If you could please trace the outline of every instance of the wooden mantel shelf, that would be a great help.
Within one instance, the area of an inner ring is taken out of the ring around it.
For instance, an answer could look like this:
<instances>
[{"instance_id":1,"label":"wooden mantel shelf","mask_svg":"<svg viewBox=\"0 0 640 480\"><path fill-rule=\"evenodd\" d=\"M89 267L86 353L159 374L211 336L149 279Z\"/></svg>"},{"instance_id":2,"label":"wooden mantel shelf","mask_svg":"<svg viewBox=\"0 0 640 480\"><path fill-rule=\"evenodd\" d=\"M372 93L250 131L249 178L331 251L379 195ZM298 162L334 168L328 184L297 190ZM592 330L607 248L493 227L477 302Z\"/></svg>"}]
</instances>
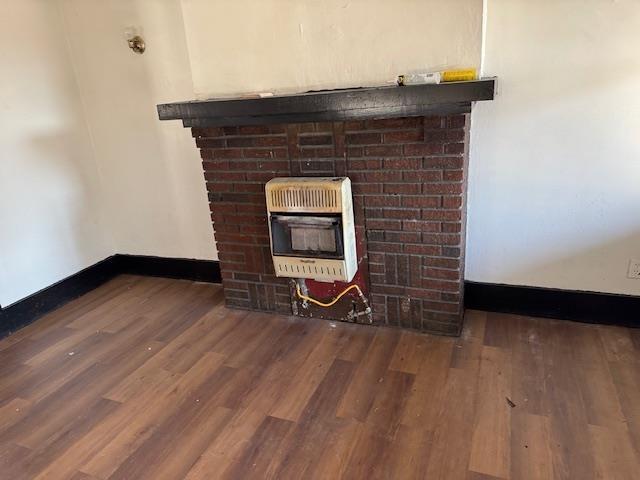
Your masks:
<instances>
[{"instance_id":1,"label":"wooden mantel shelf","mask_svg":"<svg viewBox=\"0 0 640 480\"><path fill-rule=\"evenodd\" d=\"M185 127L203 127L334 121L373 118L381 118L463 113L470 112L473 101L493 100L496 78L488 78L474 81L408 86L394 86L318 91L297 94L258 98L224 99L180 102L157 105L160 120L182 120Z\"/></svg>"}]
</instances>

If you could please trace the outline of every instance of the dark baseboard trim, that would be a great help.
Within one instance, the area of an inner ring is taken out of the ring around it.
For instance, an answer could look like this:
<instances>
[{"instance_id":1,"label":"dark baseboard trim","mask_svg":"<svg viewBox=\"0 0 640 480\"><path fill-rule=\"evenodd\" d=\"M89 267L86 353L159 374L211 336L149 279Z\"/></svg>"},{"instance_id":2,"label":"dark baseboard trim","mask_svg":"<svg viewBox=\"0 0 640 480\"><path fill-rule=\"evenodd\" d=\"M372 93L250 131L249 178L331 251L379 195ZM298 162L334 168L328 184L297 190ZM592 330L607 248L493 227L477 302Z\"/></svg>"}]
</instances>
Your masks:
<instances>
[{"instance_id":1,"label":"dark baseboard trim","mask_svg":"<svg viewBox=\"0 0 640 480\"><path fill-rule=\"evenodd\" d=\"M214 283L220 283L221 279L219 262L208 260L180 259L118 254L107 258L25 298L5 308L0 308L0 339L31 323L43 315L96 288L119 274L131 274L172 278Z\"/></svg>"},{"instance_id":2,"label":"dark baseboard trim","mask_svg":"<svg viewBox=\"0 0 640 480\"><path fill-rule=\"evenodd\" d=\"M582 322L618 325L630 327L640 327L640 297L635 296L533 287L471 282L466 281L465 286L465 308L479 310L577 321Z\"/></svg>"},{"instance_id":3,"label":"dark baseboard trim","mask_svg":"<svg viewBox=\"0 0 640 480\"><path fill-rule=\"evenodd\" d=\"M119 254L114 257L118 267L119 273L124 273L149 276L155 276L189 280L212 283L221 283L221 275L219 262L212 260L201 260L132 255L127 255Z\"/></svg>"},{"instance_id":4,"label":"dark baseboard trim","mask_svg":"<svg viewBox=\"0 0 640 480\"><path fill-rule=\"evenodd\" d=\"M29 324L41 316L90 291L109 280L118 274L115 258L112 256L80 271L13 304L0 310L0 339Z\"/></svg>"},{"instance_id":5,"label":"dark baseboard trim","mask_svg":"<svg viewBox=\"0 0 640 480\"><path fill-rule=\"evenodd\" d=\"M465 286L465 308L471 309L594 323L619 325L631 327L640 327L640 297L623 295L533 287L480 283L466 281ZM181 259L117 254L97 263L4 309L0 308L0 339L29 324L45 314L90 291L121 273L182 279L214 283L221 283L219 262L210 260Z\"/></svg>"}]
</instances>

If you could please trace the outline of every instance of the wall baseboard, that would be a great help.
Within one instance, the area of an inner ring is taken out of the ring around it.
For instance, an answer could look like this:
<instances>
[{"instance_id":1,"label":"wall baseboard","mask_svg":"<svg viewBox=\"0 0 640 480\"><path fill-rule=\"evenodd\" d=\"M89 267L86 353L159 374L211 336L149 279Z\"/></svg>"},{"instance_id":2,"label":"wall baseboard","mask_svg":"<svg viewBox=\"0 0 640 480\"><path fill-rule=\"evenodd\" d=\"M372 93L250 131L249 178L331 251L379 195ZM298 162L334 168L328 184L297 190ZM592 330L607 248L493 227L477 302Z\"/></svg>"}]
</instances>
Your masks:
<instances>
[{"instance_id":1,"label":"wall baseboard","mask_svg":"<svg viewBox=\"0 0 640 480\"><path fill-rule=\"evenodd\" d=\"M465 308L540 317L571 320L580 322L619 325L630 327L640 327L640 297L636 296L545 288L471 282L465 282Z\"/></svg>"},{"instance_id":2,"label":"wall baseboard","mask_svg":"<svg viewBox=\"0 0 640 480\"><path fill-rule=\"evenodd\" d=\"M183 279L204 282L219 283L221 279L219 262L211 260L180 259L117 254L88 267L5 308L0 308L0 339L31 323L47 313L92 290L118 275L126 273L131 274Z\"/></svg>"},{"instance_id":3,"label":"wall baseboard","mask_svg":"<svg viewBox=\"0 0 640 480\"><path fill-rule=\"evenodd\" d=\"M465 282L465 308L479 310L576 321L589 323L612 324L640 328L640 297L592 292L471 282ZM94 289L119 274L131 274L182 279L214 283L221 283L219 261L183 259L117 254L93 265L4 309L0 308L0 339L29 324L45 314Z\"/></svg>"},{"instance_id":4,"label":"wall baseboard","mask_svg":"<svg viewBox=\"0 0 640 480\"><path fill-rule=\"evenodd\" d=\"M115 258L112 256L80 271L13 304L0 310L0 339L31 323L39 317L96 288L118 274Z\"/></svg>"},{"instance_id":5,"label":"wall baseboard","mask_svg":"<svg viewBox=\"0 0 640 480\"><path fill-rule=\"evenodd\" d=\"M114 256L119 273L125 273L138 275L153 276L181 279L213 283L221 283L221 275L219 262L214 260L203 260L172 258L148 256L118 254Z\"/></svg>"}]
</instances>

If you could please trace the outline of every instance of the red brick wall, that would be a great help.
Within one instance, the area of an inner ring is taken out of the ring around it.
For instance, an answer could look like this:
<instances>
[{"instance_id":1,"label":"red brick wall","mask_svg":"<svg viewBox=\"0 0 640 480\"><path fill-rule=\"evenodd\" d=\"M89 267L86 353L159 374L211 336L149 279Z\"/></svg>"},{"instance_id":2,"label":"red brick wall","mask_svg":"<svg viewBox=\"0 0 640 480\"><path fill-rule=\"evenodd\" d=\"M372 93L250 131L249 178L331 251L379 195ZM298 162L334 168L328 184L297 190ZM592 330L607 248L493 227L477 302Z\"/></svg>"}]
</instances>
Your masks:
<instances>
[{"instance_id":1,"label":"red brick wall","mask_svg":"<svg viewBox=\"0 0 640 480\"><path fill-rule=\"evenodd\" d=\"M217 128L194 128L193 133L202 156L227 304L234 307L291 313L288 280L275 277L270 255L263 184L278 176L349 176L352 182L357 235L365 246L364 258L368 263L371 301L376 323L450 334L459 333L462 316L462 289L468 116L458 115L341 122Z\"/></svg>"}]
</instances>

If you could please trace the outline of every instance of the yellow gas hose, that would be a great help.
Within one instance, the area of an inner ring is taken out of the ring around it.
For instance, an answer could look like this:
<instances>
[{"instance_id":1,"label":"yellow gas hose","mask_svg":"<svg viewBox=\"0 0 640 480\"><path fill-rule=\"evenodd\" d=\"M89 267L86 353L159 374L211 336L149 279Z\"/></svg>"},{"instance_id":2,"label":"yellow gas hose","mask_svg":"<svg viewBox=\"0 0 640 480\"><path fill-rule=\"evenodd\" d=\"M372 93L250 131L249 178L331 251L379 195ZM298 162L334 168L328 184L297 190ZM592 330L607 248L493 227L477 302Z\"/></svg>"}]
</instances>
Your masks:
<instances>
[{"instance_id":1,"label":"yellow gas hose","mask_svg":"<svg viewBox=\"0 0 640 480\"><path fill-rule=\"evenodd\" d=\"M333 305L339 301L346 293L353 289L357 290L361 298L364 298L363 292L357 284L350 285L339 294L335 299L328 303L324 303L317 300L311 297L302 294L299 284L296 281L296 292L299 298L310 302L322 307L329 307Z\"/></svg>"}]
</instances>

